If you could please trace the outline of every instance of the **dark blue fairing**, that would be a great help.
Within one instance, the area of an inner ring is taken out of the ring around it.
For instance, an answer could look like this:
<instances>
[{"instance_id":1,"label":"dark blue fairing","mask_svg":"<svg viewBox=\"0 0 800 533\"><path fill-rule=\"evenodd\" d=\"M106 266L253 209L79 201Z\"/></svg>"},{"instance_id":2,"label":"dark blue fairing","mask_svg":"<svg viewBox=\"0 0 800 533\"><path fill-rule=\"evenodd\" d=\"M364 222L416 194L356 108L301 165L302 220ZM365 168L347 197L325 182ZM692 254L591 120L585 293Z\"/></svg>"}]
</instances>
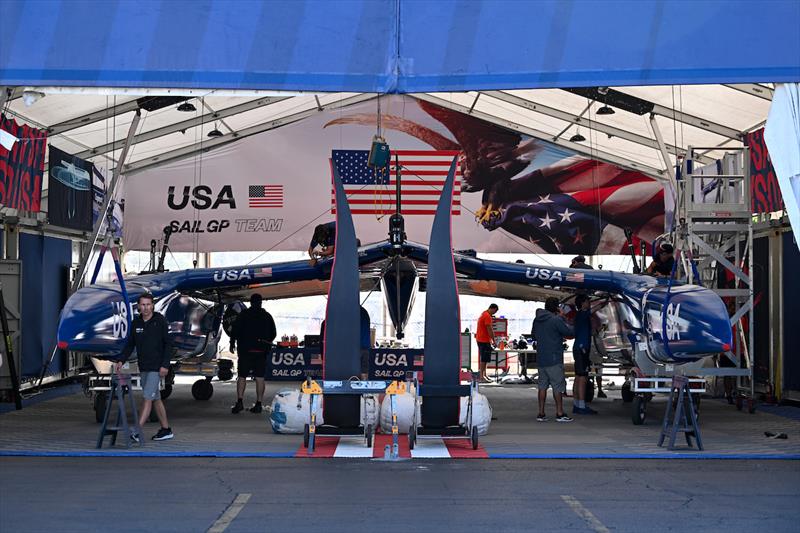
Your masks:
<instances>
[{"instance_id":1,"label":"dark blue fairing","mask_svg":"<svg viewBox=\"0 0 800 533\"><path fill-rule=\"evenodd\" d=\"M427 286L423 375L425 386L457 386L459 382L460 360L460 324L458 291L452 251L451 226L451 204L456 163L454 158L438 204L431 233L428 260L428 277ZM459 425L459 397L431 397L424 398L422 406L422 425L426 427L439 428Z\"/></svg>"},{"instance_id":2,"label":"dark blue fairing","mask_svg":"<svg viewBox=\"0 0 800 533\"><path fill-rule=\"evenodd\" d=\"M334 183L336 194L337 226L334 257L328 296L324 342L323 372L325 380L344 380L361 375L360 328L361 319L359 298L360 292L358 254L354 227L349 207L338 171L334 165ZM360 422L360 400L358 396L338 395L325 398L325 419L327 424L339 427L358 427Z\"/></svg>"},{"instance_id":3,"label":"dark blue fairing","mask_svg":"<svg viewBox=\"0 0 800 533\"><path fill-rule=\"evenodd\" d=\"M412 261L397 257L388 268L381 279L381 284L385 297L390 317L396 329L398 338L403 338L403 333L412 309L418 287L418 277L416 268Z\"/></svg>"}]
</instances>

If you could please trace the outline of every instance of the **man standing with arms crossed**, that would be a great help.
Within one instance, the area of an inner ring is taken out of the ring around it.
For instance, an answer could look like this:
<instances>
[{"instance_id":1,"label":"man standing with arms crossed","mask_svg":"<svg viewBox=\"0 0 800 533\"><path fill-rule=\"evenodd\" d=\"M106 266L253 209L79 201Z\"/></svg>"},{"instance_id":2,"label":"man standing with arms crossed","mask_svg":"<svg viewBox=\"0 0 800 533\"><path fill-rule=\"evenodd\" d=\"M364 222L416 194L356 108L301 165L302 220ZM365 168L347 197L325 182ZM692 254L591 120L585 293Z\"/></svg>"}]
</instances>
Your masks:
<instances>
[{"instance_id":1,"label":"man standing with arms crossed","mask_svg":"<svg viewBox=\"0 0 800 533\"><path fill-rule=\"evenodd\" d=\"M143 402L140 413L139 426L143 427L148 419L153 406L160 423L160 430L151 438L158 441L172 439L174 435L169 425L165 408L160 393L160 380L168 374L172 352L172 345L166 320L160 313L154 312L154 297L146 292L138 297L138 315L132 322L132 329L122 354L126 361L136 347L143 397ZM131 438L138 443L140 435L132 434Z\"/></svg>"},{"instance_id":2,"label":"man standing with arms crossed","mask_svg":"<svg viewBox=\"0 0 800 533\"><path fill-rule=\"evenodd\" d=\"M479 357L479 378L481 382L486 383L490 381L486 373L486 369L487 365L491 359L492 351L495 340L492 318L499 308L493 303L479 316L476 333L476 341L478 345Z\"/></svg>"}]
</instances>

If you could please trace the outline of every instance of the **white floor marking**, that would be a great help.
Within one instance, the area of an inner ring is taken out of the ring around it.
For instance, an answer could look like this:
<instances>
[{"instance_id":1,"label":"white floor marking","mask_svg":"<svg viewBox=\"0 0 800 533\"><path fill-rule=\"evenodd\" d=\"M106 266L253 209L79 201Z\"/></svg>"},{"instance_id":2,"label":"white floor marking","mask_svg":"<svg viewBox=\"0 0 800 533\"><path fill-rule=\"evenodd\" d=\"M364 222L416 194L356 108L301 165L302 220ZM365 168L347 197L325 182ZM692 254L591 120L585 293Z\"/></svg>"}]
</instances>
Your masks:
<instances>
[{"instance_id":1,"label":"white floor marking","mask_svg":"<svg viewBox=\"0 0 800 533\"><path fill-rule=\"evenodd\" d=\"M252 494L246 493L240 493L226 509L220 518L208 529L207 533L221 533L225 531L230 524L236 517L250 498Z\"/></svg>"},{"instance_id":2,"label":"white floor marking","mask_svg":"<svg viewBox=\"0 0 800 533\"><path fill-rule=\"evenodd\" d=\"M599 519L585 507L574 497L566 495L562 495L561 498L577 515L583 519L592 530L598 533L610 533L610 530L601 523Z\"/></svg>"},{"instance_id":3,"label":"white floor marking","mask_svg":"<svg viewBox=\"0 0 800 533\"><path fill-rule=\"evenodd\" d=\"M450 454L443 440L438 438L431 439L423 438L418 438L416 441L415 446L411 453L412 458L451 458Z\"/></svg>"},{"instance_id":4,"label":"white floor marking","mask_svg":"<svg viewBox=\"0 0 800 533\"><path fill-rule=\"evenodd\" d=\"M344 457L353 458L364 457L371 458L373 455L373 447L366 447L366 440L362 437L341 437L335 451L333 457Z\"/></svg>"}]
</instances>

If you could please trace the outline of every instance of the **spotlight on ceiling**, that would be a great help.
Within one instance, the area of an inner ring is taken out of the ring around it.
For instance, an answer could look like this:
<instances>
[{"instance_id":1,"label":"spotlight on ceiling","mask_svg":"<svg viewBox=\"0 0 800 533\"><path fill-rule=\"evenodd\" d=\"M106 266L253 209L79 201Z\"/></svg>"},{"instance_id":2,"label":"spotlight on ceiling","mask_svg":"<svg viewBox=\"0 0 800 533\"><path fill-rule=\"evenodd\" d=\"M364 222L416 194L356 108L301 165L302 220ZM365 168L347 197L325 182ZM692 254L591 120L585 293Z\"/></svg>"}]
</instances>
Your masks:
<instances>
[{"instance_id":1,"label":"spotlight on ceiling","mask_svg":"<svg viewBox=\"0 0 800 533\"><path fill-rule=\"evenodd\" d=\"M224 135L215 125L215 128L208 133L206 137L212 138L221 137Z\"/></svg>"},{"instance_id":2,"label":"spotlight on ceiling","mask_svg":"<svg viewBox=\"0 0 800 533\"><path fill-rule=\"evenodd\" d=\"M576 134L571 137L570 137L569 141L572 142L582 142L586 140L586 138L578 132Z\"/></svg>"},{"instance_id":3,"label":"spotlight on ceiling","mask_svg":"<svg viewBox=\"0 0 800 533\"><path fill-rule=\"evenodd\" d=\"M610 115L615 114L615 110L607 105L604 105L596 111L597 116L598 115Z\"/></svg>"},{"instance_id":4,"label":"spotlight on ceiling","mask_svg":"<svg viewBox=\"0 0 800 533\"><path fill-rule=\"evenodd\" d=\"M33 90L25 90L22 94L22 99L25 106L29 107L41 99L45 97L45 93L39 91Z\"/></svg>"},{"instance_id":5,"label":"spotlight on ceiling","mask_svg":"<svg viewBox=\"0 0 800 533\"><path fill-rule=\"evenodd\" d=\"M188 102L184 102L177 107L177 110L183 112L194 112L196 111L196 107L192 104Z\"/></svg>"}]
</instances>

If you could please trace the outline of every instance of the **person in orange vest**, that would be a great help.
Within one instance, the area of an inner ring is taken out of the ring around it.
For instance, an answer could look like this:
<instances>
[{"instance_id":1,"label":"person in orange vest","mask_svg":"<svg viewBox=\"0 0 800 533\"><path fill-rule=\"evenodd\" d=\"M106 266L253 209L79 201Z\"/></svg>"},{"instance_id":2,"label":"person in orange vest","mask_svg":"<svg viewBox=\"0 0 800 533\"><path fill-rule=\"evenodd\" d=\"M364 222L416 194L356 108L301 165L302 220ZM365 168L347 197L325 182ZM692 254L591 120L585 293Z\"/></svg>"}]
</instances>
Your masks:
<instances>
[{"instance_id":1,"label":"person in orange vest","mask_svg":"<svg viewBox=\"0 0 800 533\"><path fill-rule=\"evenodd\" d=\"M492 318L497 312L499 308L494 302L479 316L476 333L476 341L478 345L479 357L480 381L485 383L489 381L486 370L487 365L491 359L495 338L492 322Z\"/></svg>"}]
</instances>

